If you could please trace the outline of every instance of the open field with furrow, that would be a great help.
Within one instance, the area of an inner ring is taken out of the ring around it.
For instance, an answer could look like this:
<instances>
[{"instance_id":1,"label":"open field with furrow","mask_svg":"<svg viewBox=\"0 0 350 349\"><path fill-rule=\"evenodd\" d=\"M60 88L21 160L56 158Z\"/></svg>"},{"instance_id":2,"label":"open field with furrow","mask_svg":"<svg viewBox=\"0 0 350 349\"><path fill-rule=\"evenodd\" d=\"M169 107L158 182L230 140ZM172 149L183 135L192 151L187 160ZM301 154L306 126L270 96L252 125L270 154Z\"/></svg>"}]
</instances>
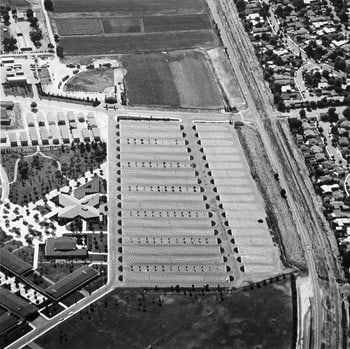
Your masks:
<instances>
[{"instance_id":1,"label":"open field with furrow","mask_svg":"<svg viewBox=\"0 0 350 349\"><path fill-rule=\"evenodd\" d=\"M141 0L83 0L54 0L53 3L55 12L116 12L121 14L134 13L139 13L143 14L150 13L161 13L165 14L180 13L195 13L203 11L203 4L201 0Z\"/></svg>"},{"instance_id":2,"label":"open field with furrow","mask_svg":"<svg viewBox=\"0 0 350 349\"><path fill-rule=\"evenodd\" d=\"M115 33L137 33L141 32L141 18L133 17L126 18L118 17L114 17L116 18L110 17L112 18L102 19L102 20L104 31L106 34Z\"/></svg>"},{"instance_id":3,"label":"open field with furrow","mask_svg":"<svg viewBox=\"0 0 350 349\"><path fill-rule=\"evenodd\" d=\"M212 30L203 30L202 31L180 32L155 33L140 35L123 35L115 37L111 36L102 37L100 36L79 36L63 37L61 40L61 45L64 49L65 54L70 55L92 55L149 51L156 50L160 50L183 49L195 47L204 47L208 48L216 46L217 39Z\"/></svg>"},{"instance_id":4,"label":"open field with furrow","mask_svg":"<svg viewBox=\"0 0 350 349\"><path fill-rule=\"evenodd\" d=\"M96 18L86 18L88 19L80 18L71 19L60 19L55 22L57 28L58 34L62 36L77 35L97 35L103 33L103 31L100 19Z\"/></svg>"}]
</instances>

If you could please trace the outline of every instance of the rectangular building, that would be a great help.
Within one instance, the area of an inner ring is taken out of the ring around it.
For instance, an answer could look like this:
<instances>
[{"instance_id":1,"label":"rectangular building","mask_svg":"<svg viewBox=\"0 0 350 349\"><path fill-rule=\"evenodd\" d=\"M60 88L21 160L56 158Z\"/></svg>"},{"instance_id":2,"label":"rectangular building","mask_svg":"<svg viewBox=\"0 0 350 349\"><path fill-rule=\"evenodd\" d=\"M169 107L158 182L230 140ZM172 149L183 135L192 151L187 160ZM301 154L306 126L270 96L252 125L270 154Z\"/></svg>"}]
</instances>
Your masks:
<instances>
[{"instance_id":1,"label":"rectangular building","mask_svg":"<svg viewBox=\"0 0 350 349\"><path fill-rule=\"evenodd\" d=\"M15 132L10 132L8 133L10 144L13 148L14 147L18 146L17 140L17 136Z\"/></svg>"},{"instance_id":2,"label":"rectangular building","mask_svg":"<svg viewBox=\"0 0 350 349\"><path fill-rule=\"evenodd\" d=\"M93 279L99 275L96 270L88 266L83 266L72 273L67 275L67 276L60 280L55 284L49 287L45 290L47 294L53 298L53 299L58 300L67 295L71 293Z\"/></svg>"},{"instance_id":3,"label":"rectangular building","mask_svg":"<svg viewBox=\"0 0 350 349\"><path fill-rule=\"evenodd\" d=\"M81 140L81 130L77 129L73 129L71 130L72 134L72 137L74 142L79 143Z\"/></svg>"},{"instance_id":4,"label":"rectangular building","mask_svg":"<svg viewBox=\"0 0 350 349\"><path fill-rule=\"evenodd\" d=\"M21 146L28 146L28 135L26 131L21 131L19 135Z\"/></svg>"},{"instance_id":5,"label":"rectangular building","mask_svg":"<svg viewBox=\"0 0 350 349\"><path fill-rule=\"evenodd\" d=\"M63 112L58 112L57 115L57 119L59 127L60 125L64 125L66 124L66 120L65 116Z\"/></svg>"},{"instance_id":6,"label":"rectangular building","mask_svg":"<svg viewBox=\"0 0 350 349\"><path fill-rule=\"evenodd\" d=\"M90 127L93 128L97 128L98 126L96 122L96 120L94 114L95 113L89 112L87 116L87 120Z\"/></svg>"},{"instance_id":7,"label":"rectangular building","mask_svg":"<svg viewBox=\"0 0 350 349\"><path fill-rule=\"evenodd\" d=\"M32 270L32 266L13 254L9 252L6 249L2 248L0 250L0 267L16 275L22 275L29 271L30 270Z\"/></svg>"},{"instance_id":8,"label":"rectangular building","mask_svg":"<svg viewBox=\"0 0 350 349\"><path fill-rule=\"evenodd\" d=\"M47 127L40 127L39 130L40 137L41 139L42 145L48 145L49 143L49 134L46 128Z\"/></svg>"},{"instance_id":9,"label":"rectangular building","mask_svg":"<svg viewBox=\"0 0 350 349\"><path fill-rule=\"evenodd\" d=\"M75 114L73 111L68 111L67 114L68 121L71 123L71 122L76 121Z\"/></svg>"},{"instance_id":10,"label":"rectangular building","mask_svg":"<svg viewBox=\"0 0 350 349\"><path fill-rule=\"evenodd\" d=\"M93 128L92 130L92 134L95 141L99 141L101 140L100 135L100 130L97 128Z\"/></svg>"},{"instance_id":11,"label":"rectangular building","mask_svg":"<svg viewBox=\"0 0 350 349\"><path fill-rule=\"evenodd\" d=\"M44 115L40 112L38 114L37 112L36 118L39 126L45 126L46 120Z\"/></svg>"},{"instance_id":12,"label":"rectangular building","mask_svg":"<svg viewBox=\"0 0 350 349\"><path fill-rule=\"evenodd\" d=\"M26 115L26 120L29 127L34 127L34 118L32 113L28 112Z\"/></svg>"},{"instance_id":13,"label":"rectangular building","mask_svg":"<svg viewBox=\"0 0 350 349\"><path fill-rule=\"evenodd\" d=\"M51 125L49 128L52 138L53 144L59 144L60 142L61 137L60 135L60 131L57 125Z\"/></svg>"},{"instance_id":14,"label":"rectangular building","mask_svg":"<svg viewBox=\"0 0 350 349\"><path fill-rule=\"evenodd\" d=\"M54 112L48 112L46 116L47 121L50 127L50 125L56 125L56 119L53 113Z\"/></svg>"},{"instance_id":15,"label":"rectangular building","mask_svg":"<svg viewBox=\"0 0 350 349\"><path fill-rule=\"evenodd\" d=\"M34 127L30 127L29 130L29 134L31 141L32 145L35 146L39 144L39 140L37 132L35 128Z\"/></svg>"},{"instance_id":16,"label":"rectangular building","mask_svg":"<svg viewBox=\"0 0 350 349\"><path fill-rule=\"evenodd\" d=\"M70 143L70 133L68 127L65 125L61 125L63 126L59 126L60 131L63 142L63 143L67 144Z\"/></svg>"},{"instance_id":17,"label":"rectangular building","mask_svg":"<svg viewBox=\"0 0 350 349\"><path fill-rule=\"evenodd\" d=\"M83 128L82 131L83 141L86 142L90 142L91 140L91 131L85 128Z\"/></svg>"}]
</instances>

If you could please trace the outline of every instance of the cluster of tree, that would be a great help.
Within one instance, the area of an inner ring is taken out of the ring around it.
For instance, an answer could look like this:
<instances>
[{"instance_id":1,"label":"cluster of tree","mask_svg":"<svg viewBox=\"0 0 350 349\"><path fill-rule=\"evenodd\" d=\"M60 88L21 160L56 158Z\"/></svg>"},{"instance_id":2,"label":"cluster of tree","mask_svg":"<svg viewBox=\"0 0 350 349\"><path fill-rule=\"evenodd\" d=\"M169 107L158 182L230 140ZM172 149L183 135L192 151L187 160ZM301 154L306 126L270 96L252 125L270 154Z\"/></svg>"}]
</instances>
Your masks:
<instances>
[{"instance_id":1,"label":"cluster of tree","mask_svg":"<svg viewBox=\"0 0 350 349\"><path fill-rule=\"evenodd\" d=\"M44 6L46 11L54 11L53 2L50 0L45 0L44 2Z\"/></svg>"},{"instance_id":2,"label":"cluster of tree","mask_svg":"<svg viewBox=\"0 0 350 349\"><path fill-rule=\"evenodd\" d=\"M56 55L60 58L64 58L64 50L62 46L57 46L56 49Z\"/></svg>"},{"instance_id":3,"label":"cluster of tree","mask_svg":"<svg viewBox=\"0 0 350 349\"><path fill-rule=\"evenodd\" d=\"M38 22L38 18L34 16L33 10L31 9L27 9L26 14L28 21L30 22L30 26L33 28L37 29L39 27Z\"/></svg>"},{"instance_id":4,"label":"cluster of tree","mask_svg":"<svg viewBox=\"0 0 350 349\"><path fill-rule=\"evenodd\" d=\"M2 7L1 6L1 10L0 13L3 19L5 25L8 26L10 23L10 17L9 13L10 9L7 7L8 8Z\"/></svg>"},{"instance_id":5,"label":"cluster of tree","mask_svg":"<svg viewBox=\"0 0 350 349\"><path fill-rule=\"evenodd\" d=\"M40 47L41 46L41 42L42 38L43 38L41 29L40 29L37 27L30 31L30 38L32 42L33 42L36 47Z\"/></svg>"},{"instance_id":6,"label":"cluster of tree","mask_svg":"<svg viewBox=\"0 0 350 349\"><path fill-rule=\"evenodd\" d=\"M6 52L16 51L18 49L17 45L17 41L16 39L12 37L7 37L9 38L4 38L2 42L5 53Z\"/></svg>"}]
</instances>

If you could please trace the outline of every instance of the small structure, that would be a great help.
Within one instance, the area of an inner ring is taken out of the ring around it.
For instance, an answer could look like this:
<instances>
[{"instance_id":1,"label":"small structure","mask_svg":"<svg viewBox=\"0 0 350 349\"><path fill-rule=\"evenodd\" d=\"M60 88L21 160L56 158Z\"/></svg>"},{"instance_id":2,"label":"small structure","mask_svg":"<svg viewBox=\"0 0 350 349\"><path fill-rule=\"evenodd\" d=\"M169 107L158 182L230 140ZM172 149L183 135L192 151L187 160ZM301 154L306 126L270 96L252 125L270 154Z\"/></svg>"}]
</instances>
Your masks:
<instances>
[{"instance_id":1,"label":"small structure","mask_svg":"<svg viewBox=\"0 0 350 349\"><path fill-rule=\"evenodd\" d=\"M8 134L11 147L15 147L18 146L17 140L17 136L15 132L9 132Z\"/></svg>"},{"instance_id":2,"label":"small structure","mask_svg":"<svg viewBox=\"0 0 350 349\"><path fill-rule=\"evenodd\" d=\"M85 122L85 117L83 113L79 113L77 117L78 117L78 121L81 123Z\"/></svg>"},{"instance_id":3,"label":"small structure","mask_svg":"<svg viewBox=\"0 0 350 349\"><path fill-rule=\"evenodd\" d=\"M9 126L10 126L11 122L11 119L10 114L9 114L7 109L2 106L1 107L1 112L0 125L4 127Z\"/></svg>"},{"instance_id":4,"label":"small structure","mask_svg":"<svg viewBox=\"0 0 350 349\"><path fill-rule=\"evenodd\" d=\"M92 131L92 133L94 141L100 141L101 139L100 134L100 130L97 128L93 128Z\"/></svg>"},{"instance_id":5,"label":"small structure","mask_svg":"<svg viewBox=\"0 0 350 349\"><path fill-rule=\"evenodd\" d=\"M7 134L3 133L5 132L0 132L0 143L6 143L7 141Z\"/></svg>"},{"instance_id":6,"label":"small structure","mask_svg":"<svg viewBox=\"0 0 350 349\"><path fill-rule=\"evenodd\" d=\"M37 132L35 128L34 127L30 127L29 129L29 133L32 145L34 146L39 144L39 140Z\"/></svg>"},{"instance_id":7,"label":"small structure","mask_svg":"<svg viewBox=\"0 0 350 349\"><path fill-rule=\"evenodd\" d=\"M48 145L49 143L49 134L46 128L47 127L40 127L39 130L40 137L41 139L42 145Z\"/></svg>"},{"instance_id":8,"label":"small structure","mask_svg":"<svg viewBox=\"0 0 350 349\"><path fill-rule=\"evenodd\" d=\"M48 122L49 126L54 125L56 125L56 119L53 113L54 112L48 112L46 116L46 118Z\"/></svg>"},{"instance_id":9,"label":"small structure","mask_svg":"<svg viewBox=\"0 0 350 349\"><path fill-rule=\"evenodd\" d=\"M19 135L21 146L28 146L28 136L26 131L21 131ZM33 128L29 129L32 130L32 129Z\"/></svg>"},{"instance_id":10,"label":"small structure","mask_svg":"<svg viewBox=\"0 0 350 349\"><path fill-rule=\"evenodd\" d=\"M72 137L74 142L79 143L81 140L81 130L77 129L72 129Z\"/></svg>"},{"instance_id":11,"label":"small structure","mask_svg":"<svg viewBox=\"0 0 350 349\"><path fill-rule=\"evenodd\" d=\"M62 125L66 125L66 120L65 116L63 112L58 112L57 115L58 124L59 126Z\"/></svg>"},{"instance_id":12,"label":"small structure","mask_svg":"<svg viewBox=\"0 0 350 349\"><path fill-rule=\"evenodd\" d=\"M33 114L29 112L29 113L26 114L26 120L29 128L30 127L34 127L35 123L34 119Z\"/></svg>"},{"instance_id":13,"label":"small structure","mask_svg":"<svg viewBox=\"0 0 350 349\"><path fill-rule=\"evenodd\" d=\"M96 120L94 114L95 113L89 112L87 116L87 121L90 127L93 128L97 128L98 126L96 122Z\"/></svg>"},{"instance_id":14,"label":"small structure","mask_svg":"<svg viewBox=\"0 0 350 349\"><path fill-rule=\"evenodd\" d=\"M38 112L36 118L39 126L45 126L46 120L44 116L40 111L39 114Z\"/></svg>"},{"instance_id":15,"label":"small structure","mask_svg":"<svg viewBox=\"0 0 350 349\"><path fill-rule=\"evenodd\" d=\"M57 144L56 145L60 143L60 139L61 139L60 135L60 131L57 125L51 125L49 128L52 138L52 140L53 144Z\"/></svg>"},{"instance_id":16,"label":"small structure","mask_svg":"<svg viewBox=\"0 0 350 349\"><path fill-rule=\"evenodd\" d=\"M83 128L82 131L83 141L86 142L90 142L91 140L91 131L85 128Z\"/></svg>"},{"instance_id":17,"label":"small structure","mask_svg":"<svg viewBox=\"0 0 350 349\"><path fill-rule=\"evenodd\" d=\"M72 111L68 111L67 114L68 119L69 123L73 122L73 121L75 122L76 121L75 117L75 113Z\"/></svg>"},{"instance_id":18,"label":"small structure","mask_svg":"<svg viewBox=\"0 0 350 349\"><path fill-rule=\"evenodd\" d=\"M65 125L61 125L63 126L59 126L60 131L63 142L63 143L68 144L70 143L70 133L68 127Z\"/></svg>"}]
</instances>

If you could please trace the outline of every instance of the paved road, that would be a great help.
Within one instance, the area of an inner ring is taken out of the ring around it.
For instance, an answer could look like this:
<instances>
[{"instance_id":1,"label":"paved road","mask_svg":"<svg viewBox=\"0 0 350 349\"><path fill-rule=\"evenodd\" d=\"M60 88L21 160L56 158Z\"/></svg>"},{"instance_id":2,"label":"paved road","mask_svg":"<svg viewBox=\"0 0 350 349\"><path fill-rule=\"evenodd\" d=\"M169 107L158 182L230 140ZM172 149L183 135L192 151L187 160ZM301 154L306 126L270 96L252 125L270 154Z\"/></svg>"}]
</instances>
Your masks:
<instances>
[{"instance_id":1,"label":"paved road","mask_svg":"<svg viewBox=\"0 0 350 349\"><path fill-rule=\"evenodd\" d=\"M3 201L7 199L8 199L10 186L9 184L9 180L5 169L4 168L0 162L0 174L2 191L1 196L1 200Z\"/></svg>"}]
</instances>

